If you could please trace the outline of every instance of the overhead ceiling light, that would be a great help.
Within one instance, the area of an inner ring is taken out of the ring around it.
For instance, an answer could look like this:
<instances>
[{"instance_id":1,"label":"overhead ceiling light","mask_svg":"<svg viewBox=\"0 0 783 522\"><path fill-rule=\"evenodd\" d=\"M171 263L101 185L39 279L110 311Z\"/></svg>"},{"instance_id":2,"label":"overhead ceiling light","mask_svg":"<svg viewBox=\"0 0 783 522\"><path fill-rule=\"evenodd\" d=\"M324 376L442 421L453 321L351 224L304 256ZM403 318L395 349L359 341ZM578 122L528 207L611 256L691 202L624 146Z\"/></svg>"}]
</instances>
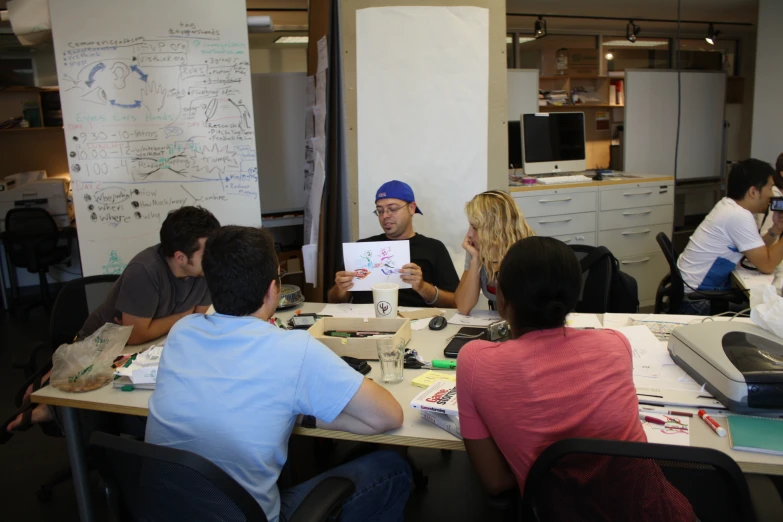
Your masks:
<instances>
[{"instance_id":1,"label":"overhead ceiling light","mask_svg":"<svg viewBox=\"0 0 783 522\"><path fill-rule=\"evenodd\" d=\"M624 40L617 40L605 41L601 44L604 46L613 47L659 47L668 45L668 41L664 40L638 40L635 42L631 42L627 40L623 39Z\"/></svg>"},{"instance_id":2,"label":"overhead ceiling light","mask_svg":"<svg viewBox=\"0 0 783 522\"><path fill-rule=\"evenodd\" d=\"M714 45L715 40L717 40L721 32L719 30L715 30L713 25L714 24L710 23L708 28L708 32L706 37L705 38L706 42L710 44L710 45Z\"/></svg>"},{"instance_id":3,"label":"overhead ceiling light","mask_svg":"<svg viewBox=\"0 0 783 522\"><path fill-rule=\"evenodd\" d=\"M633 20L629 20L626 29L626 38L629 42L634 43L637 41L637 37L641 30L640 26L634 24Z\"/></svg>"},{"instance_id":4,"label":"overhead ceiling light","mask_svg":"<svg viewBox=\"0 0 783 522\"><path fill-rule=\"evenodd\" d=\"M281 36L276 39L273 43L280 44L307 44L309 40L309 36Z\"/></svg>"},{"instance_id":5,"label":"overhead ceiling light","mask_svg":"<svg viewBox=\"0 0 783 522\"><path fill-rule=\"evenodd\" d=\"M534 34L536 39L544 38L547 34L547 29L546 22L541 15L539 16L537 21L534 24Z\"/></svg>"},{"instance_id":6,"label":"overhead ceiling light","mask_svg":"<svg viewBox=\"0 0 783 522\"><path fill-rule=\"evenodd\" d=\"M605 58L608 60L613 60L614 58L614 57L613 53L609 52L608 51L605 55Z\"/></svg>"}]
</instances>

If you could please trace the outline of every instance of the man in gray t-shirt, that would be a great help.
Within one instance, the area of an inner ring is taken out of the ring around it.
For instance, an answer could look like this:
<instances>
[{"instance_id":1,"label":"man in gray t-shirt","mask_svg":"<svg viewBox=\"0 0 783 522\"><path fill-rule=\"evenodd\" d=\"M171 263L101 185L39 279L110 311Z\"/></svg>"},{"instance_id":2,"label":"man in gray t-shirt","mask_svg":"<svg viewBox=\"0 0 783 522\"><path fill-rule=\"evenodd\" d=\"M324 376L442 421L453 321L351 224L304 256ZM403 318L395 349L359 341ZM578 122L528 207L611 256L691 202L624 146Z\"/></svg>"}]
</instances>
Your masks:
<instances>
[{"instance_id":1,"label":"man in gray t-shirt","mask_svg":"<svg viewBox=\"0 0 783 522\"><path fill-rule=\"evenodd\" d=\"M80 338L89 336L104 324L113 322L125 324L124 317L147 318L161 328L147 328L151 335L163 329L163 325L169 323L173 325L176 320L191 313L205 313L211 304L210 294L205 279L199 276L189 277L176 277L162 251L162 245L158 244L142 251L134 257L114 285L103 304L92 313L83 326L79 333ZM133 341L145 342L148 335L137 335Z\"/></svg>"},{"instance_id":2,"label":"man in gray t-shirt","mask_svg":"<svg viewBox=\"0 0 783 522\"><path fill-rule=\"evenodd\" d=\"M206 238L221 227L218 221L208 210L198 207L186 206L169 213L161 226L159 244L143 250L134 257L115 283L105 301L88 317L78 335L79 338L86 337L108 322L134 327L127 344L135 345L150 341L167 334L173 325L181 318L194 313L205 313L211 304L211 299L201 265ZM26 429L32 424L53 421L52 412L47 405L40 404L35 406L29 419L24 421L24 413L20 413L5 427L9 432L19 429ZM89 440L90 432L96 430L108 431L106 414L79 409L85 442ZM42 376L41 385L46 384L52 371ZM24 399L28 398L32 391L32 384L26 392Z\"/></svg>"}]
</instances>

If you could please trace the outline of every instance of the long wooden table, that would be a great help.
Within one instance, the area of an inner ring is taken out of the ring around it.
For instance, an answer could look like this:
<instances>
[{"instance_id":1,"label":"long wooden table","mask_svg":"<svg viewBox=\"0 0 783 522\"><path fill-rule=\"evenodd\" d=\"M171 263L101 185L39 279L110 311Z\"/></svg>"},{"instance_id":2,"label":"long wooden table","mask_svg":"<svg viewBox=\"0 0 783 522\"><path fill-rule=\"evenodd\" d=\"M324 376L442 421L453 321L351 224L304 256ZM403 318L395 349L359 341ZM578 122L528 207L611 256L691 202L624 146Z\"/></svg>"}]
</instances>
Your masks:
<instances>
[{"instance_id":1,"label":"long wooden table","mask_svg":"<svg viewBox=\"0 0 783 522\"><path fill-rule=\"evenodd\" d=\"M153 392L142 390L123 392L110 386L86 393L67 393L48 386L31 395L34 402L63 407L63 417L81 517L82 521L93 521L85 460L85 449L81 447L76 409L84 409L142 416L148 416L148 400ZM378 363L371 363L372 371L367 375L387 388L403 407L404 419L402 427L380 435L366 436L331 430L295 428L294 434L299 435L417 447L452 450L465 450L461 440L423 419L418 411L409 407L410 400L422 389L412 385L411 381L427 370L404 370L404 381L394 384L381 384L380 371ZM690 445L715 449L730 455L744 472L783 475L783 457L773 456L750 452L733 451L729 446L728 437L719 437L695 416L690 423ZM448 325L443 331L432 331L428 329L413 331L411 340L408 346L415 349L427 360L443 358L443 351L449 339L459 330L458 326ZM319 303L311 303L276 315L285 322L299 309L304 313L320 312L325 305ZM450 318L456 310L446 310L446 317ZM129 347L128 351L136 352L141 347ZM678 410L685 409L679 405Z\"/></svg>"}]
</instances>

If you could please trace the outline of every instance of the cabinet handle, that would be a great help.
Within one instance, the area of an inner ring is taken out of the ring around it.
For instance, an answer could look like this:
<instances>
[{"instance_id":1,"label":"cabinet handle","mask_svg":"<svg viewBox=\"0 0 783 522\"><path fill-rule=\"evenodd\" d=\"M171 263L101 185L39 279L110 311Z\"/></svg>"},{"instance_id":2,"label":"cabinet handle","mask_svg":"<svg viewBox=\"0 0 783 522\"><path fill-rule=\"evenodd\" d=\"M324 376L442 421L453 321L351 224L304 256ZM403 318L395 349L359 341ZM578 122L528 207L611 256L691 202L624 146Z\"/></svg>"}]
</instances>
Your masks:
<instances>
[{"instance_id":1,"label":"cabinet handle","mask_svg":"<svg viewBox=\"0 0 783 522\"><path fill-rule=\"evenodd\" d=\"M646 234L651 232L651 230L650 229L646 229L646 230L634 232L622 232L622 235L626 236L635 235L641 235Z\"/></svg>"},{"instance_id":2,"label":"cabinet handle","mask_svg":"<svg viewBox=\"0 0 783 522\"><path fill-rule=\"evenodd\" d=\"M538 202L541 203L565 202L572 201L572 197L564 197L566 198L550 199L539 199Z\"/></svg>"},{"instance_id":3,"label":"cabinet handle","mask_svg":"<svg viewBox=\"0 0 783 522\"><path fill-rule=\"evenodd\" d=\"M546 224L563 223L572 221L572 218L565 218L567 219L553 220L541 220L537 222L540 224Z\"/></svg>"},{"instance_id":4,"label":"cabinet handle","mask_svg":"<svg viewBox=\"0 0 783 522\"><path fill-rule=\"evenodd\" d=\"M579 241L583 241L585 239L584 236L574 236L574 237L567 239L563 240L563 242L567 244L575 240Z\"/></svg>"},{"instance_id":5,"label":"cabinet handle","mask_svg":"<svg viewBox=\"0 0 783 522\"><path fill-rule=\"evenodd\" d=\"M648 257L646 258L637 260L625 261L621 261L621 264L625 265L628 264L628 265L633 264L639 264L648 262L652 258Z\"/></svg>"},{"instance_id":6,"label":"cabinet handle","mask_svg":"<svg viewBox=\"0 0 783 522\"><path fill-rule=\"evenodd\" d=\"M623 212L622 215L625 216L640 215L644 215L651 214L653 210L646 210L648 211L630 212Z\"/></svg>"},{"instance_id":7,"label":"cabinet handle","mask_svg":"<svg viewBox=\"0 0 783 522\"><path fill-rule=\"evenodd\" d=\"M629 192L623 193L623 196L627 196L626 197L630 196L649 195L653 193L652 189L647 191L639 192Z\"/></svg>"}]
</instances>

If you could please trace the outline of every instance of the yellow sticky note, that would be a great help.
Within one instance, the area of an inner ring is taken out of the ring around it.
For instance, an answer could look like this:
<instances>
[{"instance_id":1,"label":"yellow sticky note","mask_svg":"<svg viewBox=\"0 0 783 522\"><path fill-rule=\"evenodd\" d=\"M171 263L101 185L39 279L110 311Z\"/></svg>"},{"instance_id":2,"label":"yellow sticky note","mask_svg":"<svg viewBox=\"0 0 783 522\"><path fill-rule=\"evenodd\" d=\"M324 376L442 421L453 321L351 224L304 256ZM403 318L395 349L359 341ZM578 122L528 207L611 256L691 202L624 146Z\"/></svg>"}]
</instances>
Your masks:
<instances>
[{"instance_id":1,"label":"yellow sticky note","mask_svg":"<svg viewBox=\"0 0 783 522\"><path fill-rule=\"evenodd\" d=\"M423 388L427 388L436 382L442 380L447 380L456 382L456 372L449 372L451 373L433 371L429 371L412 380L412 385Z\"/></svg>"}]
</instances>

